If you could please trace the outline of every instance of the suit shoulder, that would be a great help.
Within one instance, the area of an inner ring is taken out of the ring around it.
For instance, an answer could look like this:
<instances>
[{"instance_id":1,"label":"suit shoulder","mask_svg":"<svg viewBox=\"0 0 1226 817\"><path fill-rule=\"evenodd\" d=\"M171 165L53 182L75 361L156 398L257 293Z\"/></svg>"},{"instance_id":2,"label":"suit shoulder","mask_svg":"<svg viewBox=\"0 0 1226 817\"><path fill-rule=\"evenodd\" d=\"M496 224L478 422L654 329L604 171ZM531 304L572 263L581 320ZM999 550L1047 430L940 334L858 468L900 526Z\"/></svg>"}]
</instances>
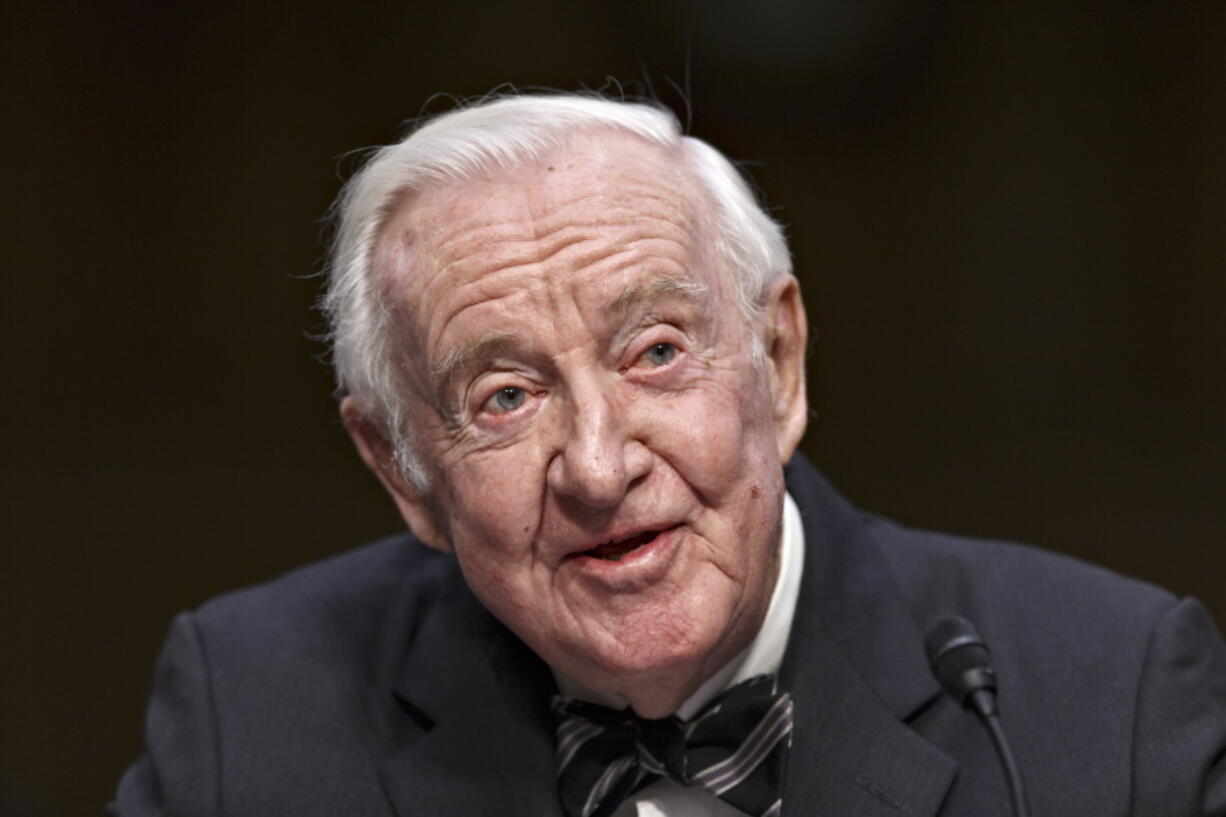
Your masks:
<instances>
[{"instance_id":1,"label":"suit shoulder","mask_svg":"<svg viewBox=\"0 0 1226 817\"><path fill-rule=\"evenodd\" d=\"M299 569L262 584L226 594L177 619L159 661L148 715L149 755L158 775L182 774L182 792L203 791L202 798L224 797L234 814L364 814L382 811L384 799L377 777L377 760L416 726L404 718L392 693L402 657L442 596L463 581L452 557L430 551L405 533ZM142 797L140 770L120 794L121 801Z\"/></svg>"},{"instance_id":2,"label":"suit shoulder","mask_svg":"<svg viewBox=\"0 0 1226 817\"><path fill-rule=\"evenodd\" d=\"M283 659L295 652L314 654L341 651L360 654L388 630L404 622L417 620L458 571L451 556L427 548L406 532L291 571L267 582L231 592L204 603L193 615L198 630L214 651L221 651L232 657L241 650L270 651Z\"/></svg>"},{"instance_id":3,"label":"suit shoulder","mask_svg":"<svg viewBox=\"0 0 1226 817\"><path fill-rule=\"evenodd\" d=\"M978 539L910 529L880 518L868 517L867 524L904 595L913 601L921 618L954 612L977 621L1009 619L1015 624L1028 621L1035 627L1047 624L1058 630L1101 635L1114 631L1134 641L1140 632L1146 632L1179 601L1167 590L1064 555L1016 543Z\"/></svg>"}]
</instances>

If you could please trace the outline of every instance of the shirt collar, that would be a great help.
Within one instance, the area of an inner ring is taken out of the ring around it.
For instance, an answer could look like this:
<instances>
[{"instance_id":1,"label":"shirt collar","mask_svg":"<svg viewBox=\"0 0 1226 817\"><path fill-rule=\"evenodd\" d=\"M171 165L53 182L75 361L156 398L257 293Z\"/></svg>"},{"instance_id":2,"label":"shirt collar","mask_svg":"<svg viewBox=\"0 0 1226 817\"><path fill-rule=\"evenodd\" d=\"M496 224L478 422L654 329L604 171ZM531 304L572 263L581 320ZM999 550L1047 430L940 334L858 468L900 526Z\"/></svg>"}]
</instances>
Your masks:
<instances>
[{"instance_id":1,"label":"shirt collar","mask_svg":"<svg viewBox=\"0 0 1226 817\"><path fill-rule=\"evenodd\" d=\"M794 616L804 562L804 534L798 508L790 494L784 494L780 555L780 569L763 624L748 647L708 679L682 703L675 714L683 721L690 719L722 691L739 682L758 675L777 672L782 662ZM568 698L588 701L620 709L628 705L622 697L591 690L554 670L553 675L561 693Z\"/></svg>"}]
</instances>

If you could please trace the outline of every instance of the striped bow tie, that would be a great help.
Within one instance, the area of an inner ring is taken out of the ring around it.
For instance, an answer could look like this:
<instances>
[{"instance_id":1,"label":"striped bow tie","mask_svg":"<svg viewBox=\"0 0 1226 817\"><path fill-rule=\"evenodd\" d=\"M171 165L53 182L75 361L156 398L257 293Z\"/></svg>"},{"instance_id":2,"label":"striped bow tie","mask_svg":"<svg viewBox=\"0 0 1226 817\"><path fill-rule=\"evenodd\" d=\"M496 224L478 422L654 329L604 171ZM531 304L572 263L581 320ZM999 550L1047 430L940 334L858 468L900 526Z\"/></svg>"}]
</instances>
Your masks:
<instances>
[{"instance_id":1,"label":"striped bow tie","mask_svg":"<svg viewBox=\"0 0 1226 817\"><path fill-rule=\"evenodd\" d=\"M789 694L775 692L775 677L763 674L736 685L724 692L688 723L674 717L658 720L642 719L628 709L618 711L588 703L554 697L553 710L557 718L557 751L559 792L566 817L608 817L627 798L661 776L683 785L699 785L752 817L777 817L780 809L785 755L791 741L793 704Z\"/></svg>"}]
</instances>

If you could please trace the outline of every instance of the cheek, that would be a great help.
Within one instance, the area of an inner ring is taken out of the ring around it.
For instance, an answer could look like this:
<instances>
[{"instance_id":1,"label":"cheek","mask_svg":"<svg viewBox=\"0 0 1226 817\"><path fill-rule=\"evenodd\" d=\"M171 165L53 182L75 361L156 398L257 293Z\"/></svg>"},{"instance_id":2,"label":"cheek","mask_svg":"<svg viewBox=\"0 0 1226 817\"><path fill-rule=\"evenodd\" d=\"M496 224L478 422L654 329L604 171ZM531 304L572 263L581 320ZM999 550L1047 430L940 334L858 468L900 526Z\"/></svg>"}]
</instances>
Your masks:
<instances>
[{"instance_id":1,"label":"cheek","mask_svg":"<svg viewBox=\"0 0 1226 817\"><path fill-rule=\"evenodd\" d=\"M511 449L469 459L455 466L449 481L448 521L452 542L461 560L471 562L495 558L500 572L531 556L531 545L539 523L542 479L530 457L521 455Z\"/></svg>"},{"instance_id":2,"label":"cheek","mask_svg":"<svg viewBox=\"0 0 1226 817\"><path fill-rule=\"evenodd\" d=\"M756 469L764 451L769 455L768 462L776 458L768 400L756 399L763 391L750 378L730 378L725 381L711 379L683 392L646 401L638 423L648 445L675 465L686 470L687 480L700 482L732 480L745 474L746 466Z\"/></svg>"},{"instance_id":3,"label":"cheek","mask_svg":"<svg viewBox=\"0 0 1226 817\"><path fill-rule=\"evenodd\" d=\"M526 479L510 477L504 478L473 479L454 492L457 512L450 514L454 552L467 583L479 600L503 622L520 622L534 618L534 600L540 595L537 591L539 566L534 559L533 541L539 518L539 491L531 489Z\"/></svg>"}]
</instances>

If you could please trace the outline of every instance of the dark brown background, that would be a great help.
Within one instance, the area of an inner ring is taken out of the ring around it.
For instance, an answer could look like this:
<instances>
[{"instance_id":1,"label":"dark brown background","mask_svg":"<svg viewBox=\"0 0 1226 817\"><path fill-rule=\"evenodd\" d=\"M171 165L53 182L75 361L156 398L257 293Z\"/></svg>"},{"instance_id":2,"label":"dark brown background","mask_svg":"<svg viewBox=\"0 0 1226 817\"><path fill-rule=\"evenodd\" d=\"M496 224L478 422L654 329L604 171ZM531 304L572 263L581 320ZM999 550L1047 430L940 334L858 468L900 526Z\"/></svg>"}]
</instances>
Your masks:
<instances>
[{"instance_id":1,"label":"dark brown background","mask_svg":"<svg viewBox=\"0 0 1226 817\"><path fill-rule=\"evenodd\" d=\"M804 448L856 502L917 525L1031 541L1200 596L1226 616L1221 544L1226 531L1226 325L1226 4L1068 2L1007 12L1002 4L867 2L539 1L362 7L325 2L175 4L55 1L9 5L0 40L3 75L4 243L3 642L0 804L5 815L93 813L141 747L141 720L153 659L172 613L396 528L398 519L352 453L335 417L312 311L322 251L319 220L352 164L345 151L392 140L432 93L479 94L504 81L569 89L649 78L662 100L682 110L687 74L694 132L748 163L790 236L818 339L811 351L812 426Z\"/></svg>"}]
</instances>

